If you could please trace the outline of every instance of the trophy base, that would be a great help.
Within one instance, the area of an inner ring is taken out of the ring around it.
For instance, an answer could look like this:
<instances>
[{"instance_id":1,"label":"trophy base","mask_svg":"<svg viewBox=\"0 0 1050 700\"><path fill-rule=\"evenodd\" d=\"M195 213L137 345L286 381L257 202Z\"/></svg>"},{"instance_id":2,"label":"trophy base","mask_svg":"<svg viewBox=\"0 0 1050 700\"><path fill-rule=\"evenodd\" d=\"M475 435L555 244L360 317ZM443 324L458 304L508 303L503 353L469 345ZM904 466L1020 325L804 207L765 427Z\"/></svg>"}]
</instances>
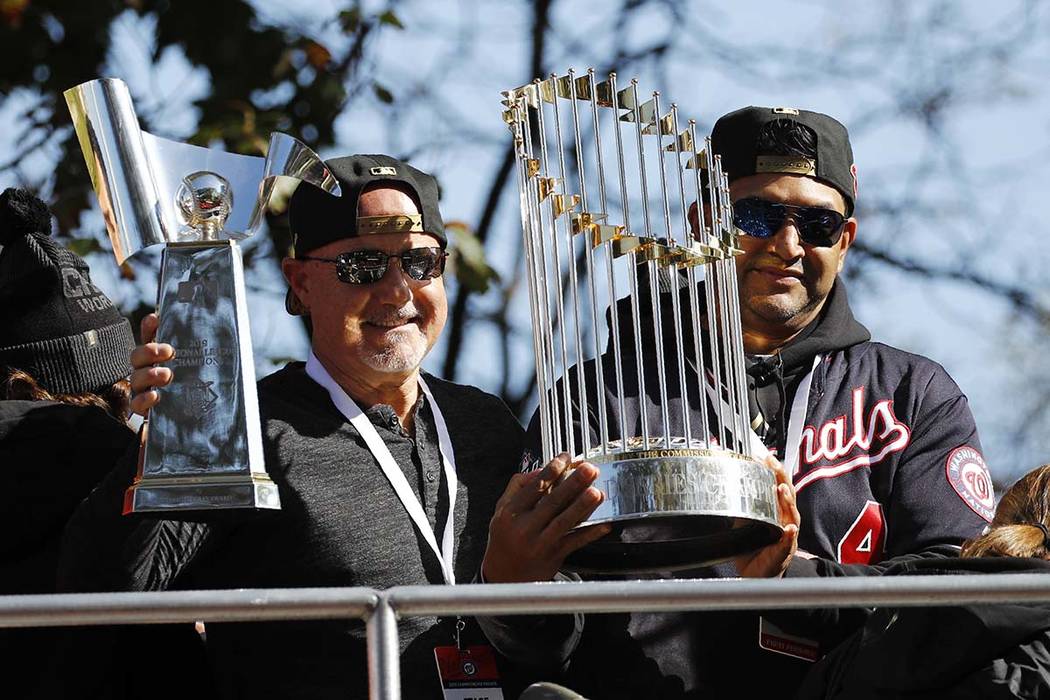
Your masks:
<instances>
[{"instance_id":1,"label":"trophy base","mask_svg":"<svg viewBox=\"0 0 1050 700\"><path fill-rule=\"evenodd\" d=\"M629 452L589 458L602 472L594 485L605 493L606 499L581 527L612 522L613 531L569 556L564 565L567 570L591 574L633 574L678 571L717 563L776 542L782 532L778 517L775 475L769 468L749 458L728 451L691 449L669 449Z\"/></svg>"},{"instance_id":2,"label":"trophy base","mask_svg":"<svg viewBox=\"0 0 1050 700\"><path fill-rule=\"evenodd\" d=\"M136 481L125 493L123 513L177 513L180 519L191 517L192 512L205 513L233 509L280 509L280 500L277 485L266 474L225 475L217 474L209 474L201 476L180 476L174 477L146 476Z\"/></svg>"}]
</instances>

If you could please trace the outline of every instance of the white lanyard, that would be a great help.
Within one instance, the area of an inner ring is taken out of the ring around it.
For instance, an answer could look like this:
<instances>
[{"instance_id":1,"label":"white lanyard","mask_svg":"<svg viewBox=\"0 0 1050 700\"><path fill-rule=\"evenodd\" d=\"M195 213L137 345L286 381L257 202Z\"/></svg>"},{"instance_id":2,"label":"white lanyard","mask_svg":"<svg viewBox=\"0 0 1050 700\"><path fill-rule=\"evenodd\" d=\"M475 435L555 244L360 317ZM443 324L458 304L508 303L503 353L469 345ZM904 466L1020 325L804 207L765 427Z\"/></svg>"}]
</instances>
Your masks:
<instances>
[{"instance_id":1,"label":"white lanyard","mask_svg":"<svg viewBox=\"0 0 1050 700\"><path fill-rule=\"evenodd\" d=\"M806 416L813 375L822 358L819 353L814 357L811 369L802 380L797 388L789 418L785 449L782 464L788 474L795 475L799 468L801 437ZM753 429L749 425L747 438L751 445L752 455L761 460L770 453ZM740 417L729 406L723 397L719 396L705 377L704 385L710 399L720 406L722 413L736 417Z\"/></svg>"},{"instance_id":2,"label":"white lanyard","mask_svg":"<svg viewBox=\"0 0 1050 700\"><path fill-rule=\"evenodd\" d=\"M786 472L793 477L797 474L800 466L800 459L801 437L806 416L813 375L822 358L819 353L814 357L811 369L802 380L797 388L789 418L783 463Z\"/></svg>"},{"instance_id":3,"label":"white lanyard","mask_svg":"<svg viewBox=\"0 0 1050 700\"><path fill-rule=\"evenodd\" d=\"M356 403L330 375L311 351L306 367L307 374L328 391L336 407L354 427L362 437L414 523L436 556L441 566L446 583L455 584L455 576L453 567L454 541L454 513L458 483L454 455L447 427L439 407L422 377L419 377L419 385L430 404L438 436L449 503L440 550L437 544L436 537L420 502L411 488L405 476L375 428Z\"/></svg>"}]
</instances>

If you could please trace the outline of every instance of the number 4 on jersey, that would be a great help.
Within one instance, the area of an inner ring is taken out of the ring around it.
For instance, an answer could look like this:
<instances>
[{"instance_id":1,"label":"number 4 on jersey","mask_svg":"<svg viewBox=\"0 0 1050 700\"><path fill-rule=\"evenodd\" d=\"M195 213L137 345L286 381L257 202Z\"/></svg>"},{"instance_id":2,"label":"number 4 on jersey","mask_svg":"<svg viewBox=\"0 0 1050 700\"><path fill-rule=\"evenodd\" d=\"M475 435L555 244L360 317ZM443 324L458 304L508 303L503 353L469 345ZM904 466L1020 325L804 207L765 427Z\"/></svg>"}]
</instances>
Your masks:
<instances>
[{"instance_id":1,"label":"number 4 on jersey","mask_svg":"<svg viewBox=\"0 0 1050 700\"><path fill-rule=\"evenodd\" d=\"M838 561L843 564L875 564L882 558L885 542L886 526L881 504L874 501L867 501L864 508L838 544Z\"/></svg>"}]
</instances>

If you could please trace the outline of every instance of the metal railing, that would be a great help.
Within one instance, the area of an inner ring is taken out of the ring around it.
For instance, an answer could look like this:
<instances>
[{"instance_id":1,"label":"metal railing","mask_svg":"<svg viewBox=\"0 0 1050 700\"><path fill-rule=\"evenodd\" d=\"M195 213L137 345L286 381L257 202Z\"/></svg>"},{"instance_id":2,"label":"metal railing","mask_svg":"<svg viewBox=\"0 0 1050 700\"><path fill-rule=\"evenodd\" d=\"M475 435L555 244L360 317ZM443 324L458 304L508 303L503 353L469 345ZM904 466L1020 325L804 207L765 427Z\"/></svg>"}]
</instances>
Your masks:
<instances>
[{"instance_id":1,"label":"metal railing","mask_svg":"<svg viewBox=\"0 0 1050 700\"><path fill-rule=\"evenodd\" d=\"M224 622L309 619L363 619L366 623L370 697L374 700L395 700L400 697L398 618L411 616L553 614L565 613L636 612L896 606L941 606L983 603L1050 602L1050 577L1040 574L996 574L986 575L831 578L797 578L777 580L716 579L571 583L543 583L397 587L381 591L365 588L246 589L241 590L0 596L0 627L56 626L207 621Z\"/></svg>"}]
</instances>

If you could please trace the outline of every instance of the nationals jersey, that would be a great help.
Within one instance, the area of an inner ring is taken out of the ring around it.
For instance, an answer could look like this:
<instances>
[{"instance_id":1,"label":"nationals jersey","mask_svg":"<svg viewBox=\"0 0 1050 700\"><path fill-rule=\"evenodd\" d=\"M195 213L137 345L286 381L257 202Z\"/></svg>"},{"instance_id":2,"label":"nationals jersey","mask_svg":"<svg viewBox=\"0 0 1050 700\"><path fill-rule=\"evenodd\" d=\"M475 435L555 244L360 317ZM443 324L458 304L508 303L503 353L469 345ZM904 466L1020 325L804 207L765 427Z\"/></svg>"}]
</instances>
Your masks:
<instances>
[{"instance_id":1,"label":"nationals jersey","mask_svg":"<svg viewBox=\"0 0 1050 700\"><path fill-rule=\"evenodd\" d=\"M802 520L798 546L807 552L845 564L872 564L939 544L956 544L979 533L993 516L994 500L990 476L982 458L975 424L964 395L939 364L876 342L865 342L823 356L812 372L809 396L797 398L806 401L805 421L801 430L796 459L789 459Z\"/></svg>"},{"instance_id":2,"label":"nationals jersey","mask_svg":"<svg viewBox=\"0 0 1050 700\"><path fill-rule=\"evenodd\" d=\"M943 544L960 544L964 539L977 535L992 518L994 507L993 484L984 462L975 423L965 396L941 366L926 358L870 340L870 333L853 318L841 279L834 286L820 318L771 359L751 359L748 374L753 416L760 415L762 438L791 472L802 520L798 546L808 553L843 564L875 564L888 558Z\"/></svg>"}]
</instances>

